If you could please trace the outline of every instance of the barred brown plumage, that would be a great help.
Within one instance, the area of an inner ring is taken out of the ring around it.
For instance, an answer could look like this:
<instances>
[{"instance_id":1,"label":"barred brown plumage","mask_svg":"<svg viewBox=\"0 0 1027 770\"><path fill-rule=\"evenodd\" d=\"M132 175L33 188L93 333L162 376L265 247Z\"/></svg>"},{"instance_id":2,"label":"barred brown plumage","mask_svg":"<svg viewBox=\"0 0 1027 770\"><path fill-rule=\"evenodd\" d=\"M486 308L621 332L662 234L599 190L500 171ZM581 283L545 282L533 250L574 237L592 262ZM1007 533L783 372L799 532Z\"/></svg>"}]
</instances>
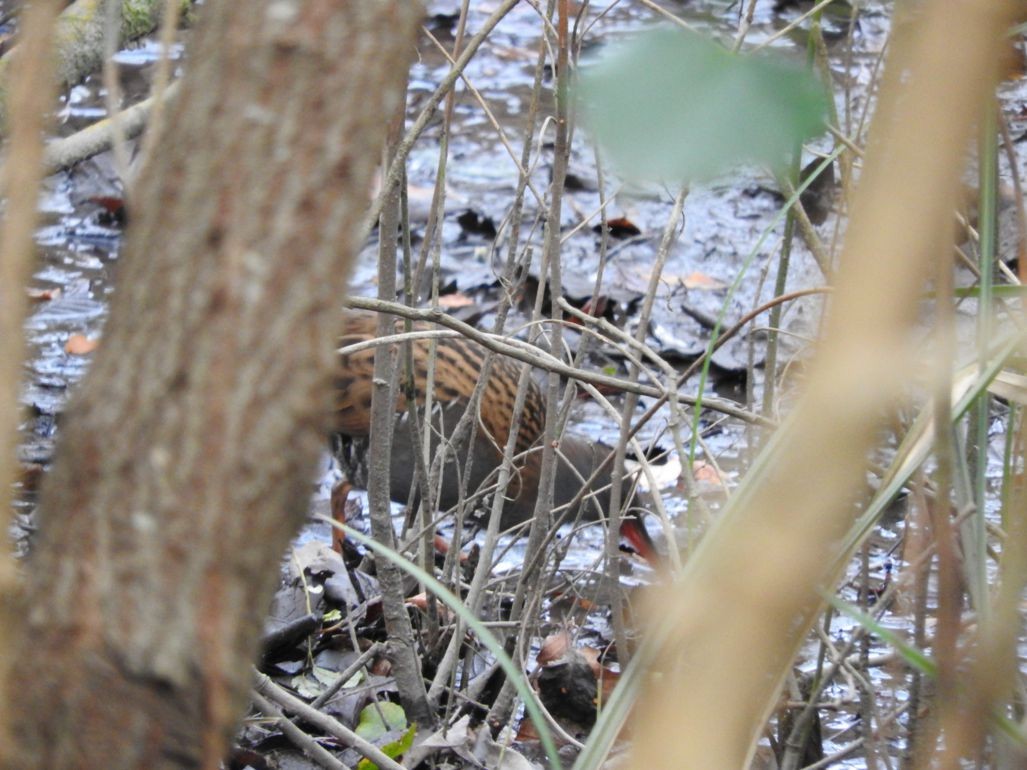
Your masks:
<instances>
[{"instance_id":1,"label":"barred brown plumage","mask_svg":"<svg viewBox=\"0 0 1027 770\"><path fill-rule=\"evenodd\" d=\"M335 430L343 441L339 458L352 483L360 487L366 479L364 461L370 429L370 414L375 346L352 352L346 348L376 339L377 317L371 311L345 310L338 368L335 380ZM477 437L470 448L475 453L466 493L494 483L513 421L520 367L515 361L496 355L480 404ZM465 410L482 372L486 350L480 344L464 337L445 336L437 339L433 399L436 405L431 422L433 430L432 457L436 456L439 445L450 437L457 422ZM537 497L542 453L541 441L546 419L546 401L540 388L530 377L516 442L515 475L508 489L501 521L505 528L532 518ZM601 443L566 434L559 439L559 460L554 489L554 509L568 504L577 496L586 480L612 451ZM406 417L405 397L397 397L397 424L394 434L391 469L391 497L398 502L408 502L415 475L415 458ZM442 475L439 507L445 511L460 501L460 478L467 455L466 451L451 455ZM582 515L590 519L605 517L609 505L610 463L590 486ZM428 339L413 340L411 350L417 403L424 406L431 346ZM433 330L432 324L414 323L414 331ZM396 320L396 332L403 331L403 321ZM622 487L627 494L631 485Z\"/></svg>"},{"instance_id":2,"label":"barred brown plumage","mask_svg":"<svg viewBox=\"0 0 1027 770\"><path fill-rule=\"evenodd\" d=\"M367 437L370 431L370 411L375 348L366 348L355 353L341 354L335 385L335 428L339 433L356 437ZM442 404L467 403L481 375L486 349L465 337L441 337L437 344L433 399ZM512 421L520 369L516 363L501 356L494 356L490 376L482 398L481 421L499 447L505 447ZM530 379L516 445L517 452L523 452L536 443L543 433L546 409L543 394L535 382ZM338 344L342 348L375 339L377 319L374 313L347 309L343 316L344 326ZM428 374L429 340L421 339L412 344L414 378L419 404L423 406ZM416 323L413 328L420 331L433 329L430 324ZM405 401L401 395L396 406L398 412L406 409ZM396 320L396 332L403 332L403 322Z\"/></svg>"}]
</instances>

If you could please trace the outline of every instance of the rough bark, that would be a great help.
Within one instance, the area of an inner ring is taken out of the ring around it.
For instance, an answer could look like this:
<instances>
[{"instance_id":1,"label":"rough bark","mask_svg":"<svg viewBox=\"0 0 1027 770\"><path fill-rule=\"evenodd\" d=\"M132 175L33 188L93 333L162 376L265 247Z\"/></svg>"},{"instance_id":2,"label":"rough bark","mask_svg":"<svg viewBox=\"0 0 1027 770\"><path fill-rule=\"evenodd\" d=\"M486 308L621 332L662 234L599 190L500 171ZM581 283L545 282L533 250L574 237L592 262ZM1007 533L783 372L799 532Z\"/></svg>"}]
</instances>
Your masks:
<instances>
[{"instance_id":1,"label":"rough bark","mask_svg":"<svg viewBox=\"0 0 1027 770\"><path fill-rule=\"evenodd\" d=\"M323 439L337 316L386 116L396 110L420 7L400 0L206 2L165 143L143 168L104 342L72 406L41 505L39 542L29 565L29 612L9 696L18 703L10 765L48 768L215 767L244 706L261 618L278 575L278 559L305 512L315 460Z\"/></svg>"}]
</instances>

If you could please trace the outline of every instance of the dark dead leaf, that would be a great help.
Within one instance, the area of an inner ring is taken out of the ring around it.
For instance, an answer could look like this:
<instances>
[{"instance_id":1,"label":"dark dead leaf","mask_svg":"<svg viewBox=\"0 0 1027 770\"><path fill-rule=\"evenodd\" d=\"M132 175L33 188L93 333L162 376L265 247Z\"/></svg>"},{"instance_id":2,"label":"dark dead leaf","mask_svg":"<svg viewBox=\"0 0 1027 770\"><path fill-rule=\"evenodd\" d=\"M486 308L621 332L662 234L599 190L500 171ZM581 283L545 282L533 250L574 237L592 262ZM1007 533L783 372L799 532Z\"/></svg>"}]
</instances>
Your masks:
<instances>
[{"instance_id":1,"label":"dark dead leaf","mask_svg":"<svg viewBox=\"0 0 1027 770\"><path fill-rule=\"evenodd\" d=\"M569 172L565 175L564 185L566 190L574 192L581 191L591 192L596 190L596 185L594 181L586 182L584 178L577 174Z\"/></svg>"},{"instance_id":2,"label":"dark dead leaf","mask_svg":"<svg viewBox=\"0 0 1027 770\"><path fill-rule=\"evenodd\" d=\"M576 650L571 650L558 661L544 667L538 673L537 683L540 699L550 713L559 720L564 720L589 729L595 723L597 707L598 685L592 665L582 653Z\"/></svg>"},{"instance_id":3,"label":"dark dead leaf","mask_svg":"<svg viewBox=\"0 0 1027 770\"><path fill-rule=\"evenodd\" d=\"M606 225L608 233L613 237L622 239L640 235L641 231L631 220L626 217L619 217L607 220ZM593 231L598 234L602 232L602 223L593 227Z\"/></svg>"},{"instance_id":4,"label":"dark dead leaf","mask_svg":"<svg viewBox=\"0 0 1027 770\"><path fill-rule=\"evenodd\" d=\"M496 237L497 231L494 223L491 218L471 209L467 209L465 212L457 217L457 221L465 233L482 236L483 238L492 239Z\"/></svg>"},{"instance_id":5,"label":"dark dead leaf","mask_svg":"<svg viewBox=\"0 0 1027 770\"><path fill-rule=\"evenodd\" d=\"M835 187L834 162L826 166L810 183L800 195L800 201L811 222L815 225L820 225L825 221L833 206ZM815 158L800 171L800 182L805 182L823 162L820 158Z\"/></svg>"}]
</instances>

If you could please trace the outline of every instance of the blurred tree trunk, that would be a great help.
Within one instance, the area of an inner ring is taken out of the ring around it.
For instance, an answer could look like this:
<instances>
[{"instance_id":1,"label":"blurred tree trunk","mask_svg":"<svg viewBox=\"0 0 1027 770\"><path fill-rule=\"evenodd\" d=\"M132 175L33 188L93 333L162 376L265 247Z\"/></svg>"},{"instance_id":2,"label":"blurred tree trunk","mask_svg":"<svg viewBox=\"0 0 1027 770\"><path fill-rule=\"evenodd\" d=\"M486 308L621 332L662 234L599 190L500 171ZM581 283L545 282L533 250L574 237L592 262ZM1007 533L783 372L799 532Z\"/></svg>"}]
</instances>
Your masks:
<instances>
[{"instance_id":1,"label":"blurred tree trunk","mask_svg":"<svg viewBox=\"0 0 1027 770\"><path fill-rule=\"evenodd\" d=\"M315 460L323 439L336 324L385 121L397 108L421 6L401 0L253 0L243 3L208 0L202 11L179 98L156 152L142 170L107 330L91 370L70 407L55 465L42 495L39 540L28 567L28 613L5 696L15 706L7 766L50 768L216 767L240 718L265 608L278 577L279 558L306 511Z\"/></svg>"}]
</instances>

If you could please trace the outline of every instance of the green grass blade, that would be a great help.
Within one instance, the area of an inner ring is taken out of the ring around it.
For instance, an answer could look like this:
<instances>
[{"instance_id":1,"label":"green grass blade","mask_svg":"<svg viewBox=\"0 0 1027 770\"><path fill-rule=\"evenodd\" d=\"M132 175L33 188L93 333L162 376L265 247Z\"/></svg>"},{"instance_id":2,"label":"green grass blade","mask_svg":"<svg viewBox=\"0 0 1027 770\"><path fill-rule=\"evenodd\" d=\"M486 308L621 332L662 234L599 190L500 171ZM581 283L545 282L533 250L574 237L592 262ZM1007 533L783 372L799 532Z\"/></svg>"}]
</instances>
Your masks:
<instances>
[{"instance_id":1,"label":"green grass blade","mask_svg":"<svg viewBox=\"0 0 1027 770\"><path fill-rule=\"evenodd\" d=\"M537 730L542 744L554 769L562 770L556 743L537 701L523 673L504 650L502 645L480 619L470 612L460 599L434 577L406 558L353 528L319 515L319 519L341 529L345 534L384 558L419 581L447 607L474 631L483 645L494 655L498 663L513 684Z\"/></svg>"}]
</instances>

